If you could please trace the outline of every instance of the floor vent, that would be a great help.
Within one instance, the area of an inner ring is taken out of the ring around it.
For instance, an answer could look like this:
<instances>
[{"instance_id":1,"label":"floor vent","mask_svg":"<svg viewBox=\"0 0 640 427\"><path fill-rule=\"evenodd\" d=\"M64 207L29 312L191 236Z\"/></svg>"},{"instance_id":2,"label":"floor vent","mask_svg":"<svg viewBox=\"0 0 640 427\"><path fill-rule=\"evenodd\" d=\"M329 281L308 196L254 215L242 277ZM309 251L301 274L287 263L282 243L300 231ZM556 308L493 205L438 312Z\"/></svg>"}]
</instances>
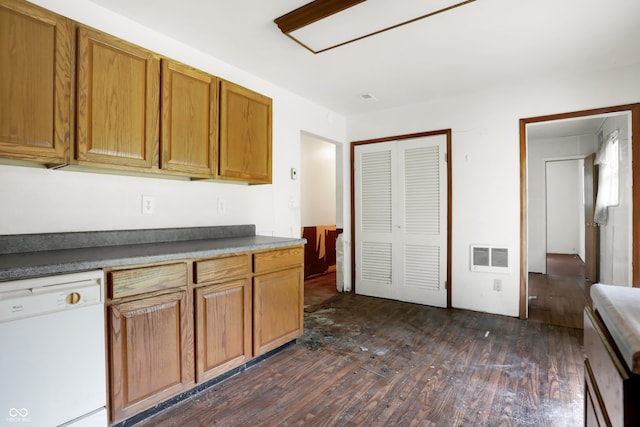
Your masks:
<instances>
[{"instance_id":1,"label":"floor vent","mask_svg":"<svg viewBox=\"0 0 640 427\"><path fill-rule=\"evenodd\" d=\"M492 272L505 273L509 272L509 248L505 247L485 245L471 245L470 253L471 265L471 271L484 272Z\"/></svg>"}]
</instances>

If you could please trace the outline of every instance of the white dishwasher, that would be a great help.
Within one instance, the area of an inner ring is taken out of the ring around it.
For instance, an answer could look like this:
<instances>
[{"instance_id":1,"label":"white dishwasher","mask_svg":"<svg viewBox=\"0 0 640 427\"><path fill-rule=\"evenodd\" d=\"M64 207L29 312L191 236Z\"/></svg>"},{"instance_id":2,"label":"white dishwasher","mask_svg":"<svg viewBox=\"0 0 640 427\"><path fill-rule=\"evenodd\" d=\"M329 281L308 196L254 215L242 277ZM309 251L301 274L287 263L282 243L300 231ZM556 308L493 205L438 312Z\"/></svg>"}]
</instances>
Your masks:
<instances>
[{"instance_id":1,"label":"white dishwasher","mask_svg":"<svg viewBox=\"0 0 640 427\"><path fill-rule=\"evenodd\" d=\"M0 425L9 425L94 427L107 425L106 397L104 303L104 276L101 270L13 281L0 283Z\"/></svg>"}]
</instances>

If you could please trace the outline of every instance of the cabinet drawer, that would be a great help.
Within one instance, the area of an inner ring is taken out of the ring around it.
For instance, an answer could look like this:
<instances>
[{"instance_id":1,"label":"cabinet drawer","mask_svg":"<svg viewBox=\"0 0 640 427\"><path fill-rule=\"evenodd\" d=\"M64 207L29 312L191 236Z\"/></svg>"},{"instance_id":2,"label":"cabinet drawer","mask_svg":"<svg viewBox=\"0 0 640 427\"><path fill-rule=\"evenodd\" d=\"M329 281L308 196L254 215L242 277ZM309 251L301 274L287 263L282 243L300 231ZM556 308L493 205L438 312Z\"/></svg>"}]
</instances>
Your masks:
<instances>
[{"instance_id":1,"label":"cabinet drawer","mask_svg":"<svg viewBox=\"0 0 640 427\"><path fill-rule=\"evenodd\" d=\"M211 282L222 281L249 275L251 271L250 257L249 254L244 254L240 255L230 256L194 262L194 283L199 284Z\"/></svg>"},{"instance_id":2,"label":"cabinet drawer","mask_svg":"<svg viewBox=\"0 0 640 427\"><path fill-rule=\"evenodd\" d=\"M254 254L253 257L254 264L253 268L254 272L258 274L264 272L281 270L287 268L300 266L304 264L304 249L301 245L297 247L294 247L266 252Z\"/></svg>"},{"instance_id":3,"label":"cabinet drawer","mask_svg":"<svg viewBox=\"0 0 640 427\"><path fill-rule=\"evenodd\" d=\"M187 285L187 268L185 262L176 264L112 271L108 273L109 283L109 294L110 298L114 299L155 291L180 287Z\"/></svg>"}]
</instances>

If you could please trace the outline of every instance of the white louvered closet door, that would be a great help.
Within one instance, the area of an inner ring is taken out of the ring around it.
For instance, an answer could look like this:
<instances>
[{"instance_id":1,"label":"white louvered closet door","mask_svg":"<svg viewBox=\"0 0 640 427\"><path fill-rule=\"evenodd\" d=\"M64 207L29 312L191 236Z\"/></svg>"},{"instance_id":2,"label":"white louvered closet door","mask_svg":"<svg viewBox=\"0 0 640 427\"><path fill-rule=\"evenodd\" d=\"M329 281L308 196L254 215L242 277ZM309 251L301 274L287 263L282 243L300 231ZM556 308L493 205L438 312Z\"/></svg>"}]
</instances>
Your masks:
<instances>
[{"instance_id":1,"label":"white louvered closet door","mask_svg":"<svg viewBox=\"0 0 640 427\"><path fill-rule=\"evenodd\" d=\"M397 299L394 283L393 252L393 223L395 199L395 193L392 189L394 185L397 165L395 142L386 142L356 146L354 156L355 184L356 248L356 292L360 294L393 299Z\"/></svg>"},{"instance_id":2,"label":"white louvered closet door","mask_svg":"<svg viewBox=\"0 0 640 427\"><path fill-rule=\"evenodd\" d=\"M446 134L384 143L356 146L355 155L356 275L356 293L442 307L446 307L447 299L446 282L447 248L447 181L445 155L446 145Z\"/></svg>"},{"instance_id":3,"label":"white louvered closet door","mask_svg":"<svg viewBox=\"0 0 640 427\"><path fill-rule=\"evenodd\" d=\"M446 279L447 253L447 171L445 159L446 153L446 134L422 138L398 141L399 182L395 189L398 193L399 213L394 222L396 226L395 251L399 259L397 263L399 300L441 307L446 307L447 301Z\"/></svg>"}]
</instances>

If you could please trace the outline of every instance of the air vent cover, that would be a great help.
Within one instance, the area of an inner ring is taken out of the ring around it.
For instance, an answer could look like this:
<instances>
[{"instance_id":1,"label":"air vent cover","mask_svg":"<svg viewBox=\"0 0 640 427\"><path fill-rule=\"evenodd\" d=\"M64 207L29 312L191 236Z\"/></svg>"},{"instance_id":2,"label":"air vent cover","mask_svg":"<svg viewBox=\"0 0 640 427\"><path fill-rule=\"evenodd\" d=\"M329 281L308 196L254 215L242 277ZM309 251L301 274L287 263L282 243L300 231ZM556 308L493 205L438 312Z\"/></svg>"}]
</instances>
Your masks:
<instances>
[{"instance_id":1,"label":"air vent cover","mask_svg":"<svg viewBox=\"0 0 640 427\"><path fill-rule=\"evenodd\" d=\"M486 272L492 272L505 273L509 272L509 248L501 246L481 245L471 245L470 250L471 271Z\"/></svg>"}]
</instances>

